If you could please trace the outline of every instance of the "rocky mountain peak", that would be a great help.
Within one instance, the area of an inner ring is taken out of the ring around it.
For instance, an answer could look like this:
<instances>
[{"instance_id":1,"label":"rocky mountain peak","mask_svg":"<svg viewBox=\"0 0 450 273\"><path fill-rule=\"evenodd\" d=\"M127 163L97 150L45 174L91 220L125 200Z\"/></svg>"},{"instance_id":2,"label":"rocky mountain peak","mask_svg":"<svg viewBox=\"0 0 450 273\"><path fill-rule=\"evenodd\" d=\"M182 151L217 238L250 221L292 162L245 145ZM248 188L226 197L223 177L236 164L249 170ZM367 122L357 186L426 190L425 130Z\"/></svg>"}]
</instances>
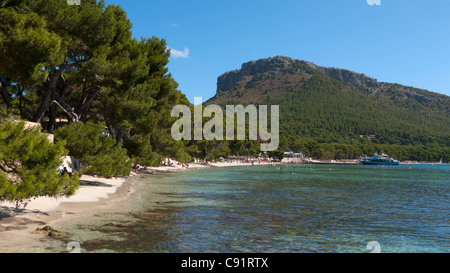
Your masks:
<instances>
[{"instance_id":1,"label":"rocky mountain peak","mask_svg":"<svg viewBox=\"0 0 450 273\"><path fill-rule=\"evenodd\" d=\"M241 69L228 72L225 73L218 78L217 85L217 92L216 97L231 89L248 76L254 76L256 81L272 76L279 75L285 73L295 74L296 73L309 73L306 71L298 71L298 64L303 64L310 68L340 81L351 84L355 86L368 88L371 87L380 87L381 85L378 81L363 74L343 69L322 67L310 62L299 60L284 56L277 56L274 57L247 62L242 65Z\"/></svg>"}]
</instances>

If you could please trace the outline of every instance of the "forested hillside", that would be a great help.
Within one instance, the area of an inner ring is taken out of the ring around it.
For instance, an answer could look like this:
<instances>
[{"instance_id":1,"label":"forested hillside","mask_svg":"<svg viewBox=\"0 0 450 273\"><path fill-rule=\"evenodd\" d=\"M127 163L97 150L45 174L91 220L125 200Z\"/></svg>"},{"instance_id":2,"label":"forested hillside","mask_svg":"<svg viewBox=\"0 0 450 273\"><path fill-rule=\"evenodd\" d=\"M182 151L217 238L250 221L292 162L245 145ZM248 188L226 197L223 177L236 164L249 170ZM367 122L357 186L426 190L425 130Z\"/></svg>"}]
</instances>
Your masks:
<instances>
[{"instance_id":1,"label":"forested hillside","mask_svg":"<svg viewBox=\"0 0 450 273\"><path fill-rule=\"evenodd\" d=\"M278 56L273 58L264 59L243 64L242 69L225 73L219 77L217 95L207 102L221 105L242 103L247 104L280 105L280 129L284 136L283 149L302 151L314 157L336 159L357 157L364 153L371 153L382 150L402 159L438 161L440 158L449 159L450 133L450 98L444 95L398 84L382 83L365 75L341 69L320 67L308 62L295 60L287 57Z\"/></svg>"}]
</instances>

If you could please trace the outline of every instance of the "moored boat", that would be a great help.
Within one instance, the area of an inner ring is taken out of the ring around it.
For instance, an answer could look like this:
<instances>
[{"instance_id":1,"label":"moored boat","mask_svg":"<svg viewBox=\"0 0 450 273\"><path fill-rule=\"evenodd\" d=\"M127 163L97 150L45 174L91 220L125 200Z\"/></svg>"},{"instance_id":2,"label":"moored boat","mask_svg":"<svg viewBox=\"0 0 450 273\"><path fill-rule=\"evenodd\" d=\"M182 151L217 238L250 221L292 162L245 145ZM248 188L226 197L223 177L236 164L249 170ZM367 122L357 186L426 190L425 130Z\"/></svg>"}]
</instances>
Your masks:
<instances>
[{"instance_id":1,"label":"moored boat","mask_svg":"<svg viewBox=\"0 0 450 273\"><path fill-rule=\"evenodd\" d=\"M399 165L399 161L389 157L386 154L382 153L383 154L379 155L376 154L372 157L365 156L360 159L360 164L367 165Z\"/></svg>"}]
</instances>

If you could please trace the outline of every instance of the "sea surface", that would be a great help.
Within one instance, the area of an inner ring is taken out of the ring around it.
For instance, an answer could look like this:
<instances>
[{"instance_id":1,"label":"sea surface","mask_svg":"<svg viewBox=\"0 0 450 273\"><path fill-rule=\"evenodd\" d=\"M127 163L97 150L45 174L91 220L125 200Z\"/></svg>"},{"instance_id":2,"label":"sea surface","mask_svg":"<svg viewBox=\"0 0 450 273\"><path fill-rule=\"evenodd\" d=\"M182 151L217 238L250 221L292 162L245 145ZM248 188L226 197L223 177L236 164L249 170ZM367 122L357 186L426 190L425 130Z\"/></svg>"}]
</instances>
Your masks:
<instances>
[{"instance_id":1,"label":"sea surface","mask_svg":"<svg viewBox=\"0 0 450 273\"><path fill-rule=\"evenodd\" d=\"M106 208L94 208L85 215L59 222L56 229L70 233L69 237L59 241L51 251L67 252L65 245L70 242L78 244L81 252L196 253L214 252L239 253L253 252L300 253L320 252L331 253L338 252L365 253L374 251L383 252L450 252L450 164L445 164L428 165L373 166L347 165L288 165L211 168L172 173L141 176L131 182L132 192L115 201Z\"/></svg>"}]
</instances>

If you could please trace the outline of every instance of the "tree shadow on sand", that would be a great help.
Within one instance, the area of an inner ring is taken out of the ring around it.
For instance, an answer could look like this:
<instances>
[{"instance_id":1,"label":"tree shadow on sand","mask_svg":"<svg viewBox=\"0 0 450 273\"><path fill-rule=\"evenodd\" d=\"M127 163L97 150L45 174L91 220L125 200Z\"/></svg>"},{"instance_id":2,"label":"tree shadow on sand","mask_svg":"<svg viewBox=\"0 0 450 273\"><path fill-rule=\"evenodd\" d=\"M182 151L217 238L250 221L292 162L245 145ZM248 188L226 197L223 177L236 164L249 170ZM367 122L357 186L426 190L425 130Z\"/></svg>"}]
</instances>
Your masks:
<instances>
[{"instance_id":1,"label":"tree shadow on sand","mask_svg":"<svg viewBox=\"0 0 450 273\"><path fill-rule=\"evenodd\" d=\"M6 218L8 218L21 215L30 214L34 214L48 215L47 213L37 210L19 209L12 207L4 206L0 206L0 221Z\"/></svg>"},{"instance_id":2,"label":"tree shadow on sand","mask_svg":"<svg viewBox=\"0 0 450 273\"><path fill-rule=\"evenodd\" d=\"M0 209L0 232L4 231L15 230L20 230L25 229L31 224L35 224L42 225L46 223L43 221L35 220L25 217L16 217L14 216L37 215L44 215L48 216L48 214L44 212L36 210L21 209L17 209L13 207L1 206Z\"/></svg>"},{"instance_id":3,"label":"tree shadow on sand","mask_svg":"<svg viewBox=\"0 0 450 273\"><path fill-rule=\"evenodd\" d=\"M102 182L94 181L80 180L79 183L80 186L87 186L104 187L114 187L110 184L109 184Z\"/></svg>"}]
</instances>

